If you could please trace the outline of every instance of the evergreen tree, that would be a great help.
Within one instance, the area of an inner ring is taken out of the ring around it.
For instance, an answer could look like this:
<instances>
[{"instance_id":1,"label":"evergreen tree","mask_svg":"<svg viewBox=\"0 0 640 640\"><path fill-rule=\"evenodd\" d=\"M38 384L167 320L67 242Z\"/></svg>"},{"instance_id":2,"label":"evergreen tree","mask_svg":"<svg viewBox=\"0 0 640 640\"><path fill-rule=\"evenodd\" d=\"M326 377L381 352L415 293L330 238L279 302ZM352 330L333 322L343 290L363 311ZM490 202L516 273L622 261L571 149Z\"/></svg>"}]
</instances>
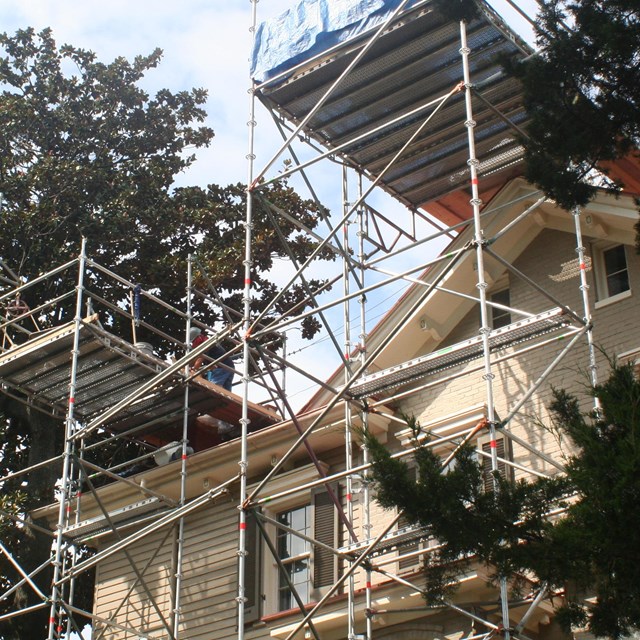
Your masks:
<instances>
[{"instance_id":1,"label":"evergreen tree","mask_svg":"<svg viewBox=\"0 0 640 640\"><path fill-rule=\"evenodd\" d=\"M455 590L454 580L473 562L480 562L498 577L516 578L515 589L525 581L517 576L564 591L566 600L557 612L557 620L567 629L572 625L587 625L596 636L619 638L640 627L640 569L634 560L640 552L640 513L637 506L640 493L640 384L630 365L613 366L609 379L593 389L593 395L601 401L601 412L586 415L580 411L577 398L555 389L552 409L555 425L574 446L564 474L551 478L531 478L512 483L495 473L496 492L485 491L481 467L472 446L461 446L452 465L443 470L441 457L428 447L429 437L412 417L407 420L414 433L417 482L413 481L406 462L392 458L385 446L367 433L363 437L372 454L374 482L378 500L383 507L401 509L409 522L424 526L429 533L445 545L425 555L426 596L429 603L439 603ZM552 509L565 510L561 518L549 518ZM595 604L586 605L585 598L595 597Z\"/></svg>"},{"instance_id":2,"label":"evergreen tree","mask_svg":"<svg viewBox=\"0 0 640 640\"><path fill-rule=\"evenodd\" d=\"M523 82L525 104L530 119L527 129L528 139L523 141L526 149L526 177L567 210L579 205L585 205L595 193L597 182L592 181L594 168L602 170L605 163L632 154L637 156L640 136L640 9L636 0L542 0L536 23L537 42L540 52L520 63L507 63L507 69ZM609 179L604 181L605 186L616 188L622 186Z\"/></svg>"}]
</instances>

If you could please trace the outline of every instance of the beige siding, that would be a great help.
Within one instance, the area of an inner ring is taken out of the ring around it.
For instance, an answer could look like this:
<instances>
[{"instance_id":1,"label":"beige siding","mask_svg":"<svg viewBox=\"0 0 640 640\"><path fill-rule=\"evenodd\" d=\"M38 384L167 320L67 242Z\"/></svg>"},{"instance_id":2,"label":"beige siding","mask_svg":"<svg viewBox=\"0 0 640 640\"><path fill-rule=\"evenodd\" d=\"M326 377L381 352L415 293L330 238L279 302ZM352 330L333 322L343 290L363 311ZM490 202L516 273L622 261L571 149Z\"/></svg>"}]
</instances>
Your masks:
<instances>
[{"instance_id":1,"label":"beige siding","mask_svg":"<svg viewBox=\"0 0 640 640\"><path fill-rule=\"evenodd\" d=\"M508 427L516 435L526 440L542 452L556 458L567 452L566 443L561 443L546 429L551 423L547 408L552 398L552 387L561 387L583 396L585 409L591 403L584 392L588 381L588 351L585 337L573 349L524 406ZM566 276L566 264L575 254L575 238L570 234L547 230L542 232L516 262L515 266L541 285L554 296L582 316L583 308L578 275ZM485 400L487 393L482 370L476 370L483 362L479 359L447 371L447 376L465 370L467 374L413 395L404 400L400 408L404 412L416 415L422 424ZM593 311L595 343L611 356L640 346L640 331L628 320L640 314L640 260L630 247L627 252L633 296ZM504 418L527 390L531 387L568 341L563 340L495 365L493 387L496 412L499 418ZM556 306L553 302L515 276L510 276L511 306L530 312L541 312ZM451 333L445 344L452 344L478 334L479 312L476 308L466 316ZM540 471L549 471L548 465L521 447L514 446L515 461ZM603 379L607 376L606 357L598 351L599 376ZM592 308L595 296L591 285ZM592 286L592 275L589 271L588 276Z\"/></svg>"},{"instance_id":2,"label":"beige siding","mask_svg":"<svg viewBox=\"0 0 640 640\"><path fill-rule=\"evenodd\" d=\"M237 554L237 501L230 498L209 505L186 519L185 528L180 638L186 640L221 640L236 636ZM564 387L573 392L583 392L587 381L587 346L585 338L541 386L509 425L509 429L543 453L560 459L565 445L552 436L547 428L550 423L547 407L553 386ZM118 610L117 622L141 629L152 638L167 637L157 616L123 554L108 559L99 567L96 591L96 614L107 618ZM582 316L582 301L577 274L565 265L575 257L575 239L571 234L543 230L514 265ZM479 359L445 371L446 377L459 372L466 374L408 396L398 404L397 411L416 415L423 425L486 400L486 385ZM640 347L640 333L633 319L640 317L640 259L631 248L627 250L632 296L594 311L595 340L610 356ZM498 417L504 418L564 346L566 341L548 345L495 365L493 387ZM175 552L173 535L161 545L165 532L158 532L132 548L131 553L145 576L158 606L167 618L171 617L171 590ZM511 306L530 312L541 312L556 305L521 280L510 276ZM478 334L478 311L474 308L450 333L442 347ZM515 462L542 472L551 470L548 464L516 444L513 448ZM375 538L395 514L384 510L374 501L371 505L371 538ZM459 618L442 615L428 618L443 630L437 637L458 633L461 629ZM288 623L280 619L267 625L260 623L247 628L246 637L250 640L270 637L270 627ZM354 526L360 540L364 539L362 492L354 495ZM334 473L344 467L344 450L335 449L322 454ZM118 630L103 637L115 640L135 638ZM357 590L364 586L365 573L359 570L355 578ZM599 353L600 376L606 377L605 357ZM401 443L390 433L389 448L398 449ZM328 640L345 636L337 631L322 636ZM387 580L374 573L374 586ZM342 504L346 508L344 484L340 493ZM148 569L144 567L158 549L157 555ZM342 541L349 539L342 524ZM595 298L593 287L589 291L593 302ZM427 381L423 379L414 383L418 386ZM122 603L129 589L132 594Z\"/></svg>"},{"instance_id":3,"label":"beige siding","mask_svg":"<svg viewBox=\"0 0 640 640\"><path fill-rule=\"evenodd\" d=\"M124 552L115 554L99 565L97 570L95 594L95 615L105 619L113 619L117 624L142 632L152 638L167 638L167 630L161 620L161 615L171 628L172 590L175 531L166 529L150 535L127 549L131 563ZM102 637L111 640L137 640L139 633L128 633L111 626ZM94 636L102 629L102 625L95 624ZM134 570L133 564L144 581L144 585Z\"/></svg>"},{"instance_id":4,"label":"beige siding","mask_svg":"<svg viewBox=\"0 0 640 640\"><path fill-rule=\"evenodd\" d=\"M233 637L236 633L236 612L238 521L237 504L231 500L213 504L185 520L185 534L183 571L184 577L181 595L182 624L179 636L185 640L204 638L213 640Z\"/></svg>"}]
</instances>

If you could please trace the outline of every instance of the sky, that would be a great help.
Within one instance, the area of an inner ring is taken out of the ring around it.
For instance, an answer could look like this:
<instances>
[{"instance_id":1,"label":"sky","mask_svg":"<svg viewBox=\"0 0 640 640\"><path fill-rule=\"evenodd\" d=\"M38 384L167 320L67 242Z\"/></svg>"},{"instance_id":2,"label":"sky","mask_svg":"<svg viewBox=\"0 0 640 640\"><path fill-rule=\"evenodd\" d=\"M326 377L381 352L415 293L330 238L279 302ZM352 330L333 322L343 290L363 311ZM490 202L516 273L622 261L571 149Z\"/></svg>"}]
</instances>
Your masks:
<instances>
[{"instance_id":1,"label":"sky","mask_svg":"<svg viewBox=\"0 0 640 640\"><path fill-rule=\"evenodd\" d=\"M158 47L165 53L159 67L149 72L142 86L152 94L163 87L176 91L199 87L207 89L209 96L207 105L208 125L214 129L215 137L210 148L198 152L197 161L185 174L178 177L178 184L228 184L247 181L248 125L250 109L249 86L249 65L253 4L248 0L184 0L179 3L161 0L0 0L0 30L11 33L31 25L37 31L50 26L58 45L66 43L94 51L102 62L108 63L119 55L128 58L148 54ZM258 103L255 119L257 123L255 141L256 166L259 170L270 160L281 141L266 110ZM320 199L334 211L340 211L340 202L334 199L340 191L339 178L319 169L316 178ZM512 9L510 0L490 0L494 7L519 34L530 40L527 25ZM260 0L257 4L257 23L278 15L293 5L293 0ZM378 296L371 319L375 321L392 303L403 287L398 285L391 293ZM324 348L319 361L324 363L315 370L321 376L330 375L337 363L337 358L328 359ZM311 347L300 342L299 332L291 332L291 350L303 353ZM401 206L380 194L373 203L376 207L391 208ZM518 5L531 15L535 13L535 0L518 0ZM295 404L301 404L307 386L296 391L300 396ZM335 311L335 322L341 322L340 311ZM285 271L279 276L286 281Z\"/></svg>"},{"instance_id":2,"label":"sky","mask_svg":"<svg viewBox=\"0 0 640 640\"><path fill-rule=\"evenodd\" d=\"M248 0L184 0L178 3L165 0L19 0L0 0L0 30L10 33L30 25L37 30L50 26L59 45L65 43L95 51L101 61L107 62L120 55L129 58L150 53L158 46L165 52L160 66L148 74L146 85L151 91L163 87L176 91L201 86L209 91L208 111L209 125L215 130L215 139L210 149L200 152L197 163L184 178L187 183L204 184L211 182L222 184L246 181L247 169L249 98L247 90L250 85L248 66L251 42L252 3ZM293 4L293 0L260 0L257 5L258 22L280 14ZM263 108L258 114L257 140L260 146L262 130L270 127L269 116ZM493 0L503 12L510 8L505 0ZM519 0L521 5L531 7L533 0ZM262 160L266 163L268 152L266 148ZM262 156L258 148L258 164Z\"/></svg>"}]
</instances>

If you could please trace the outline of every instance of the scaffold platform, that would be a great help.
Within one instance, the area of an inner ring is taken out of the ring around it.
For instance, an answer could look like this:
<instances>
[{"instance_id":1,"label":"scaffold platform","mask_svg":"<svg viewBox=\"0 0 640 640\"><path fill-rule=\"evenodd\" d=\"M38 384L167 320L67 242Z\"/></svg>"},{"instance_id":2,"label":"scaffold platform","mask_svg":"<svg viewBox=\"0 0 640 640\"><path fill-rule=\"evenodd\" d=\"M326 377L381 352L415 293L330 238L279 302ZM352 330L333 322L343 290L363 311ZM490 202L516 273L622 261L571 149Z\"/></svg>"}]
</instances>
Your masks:
<instances>
[{"instance_id":1,"label":"scaffold platform","mask_svg":"<svg viewBox=\"0 0 640 640\"><path fill-rule=\"evenodd\" d=\"M327 50L316 47L303 59L293 50L288 61L286 51L278 51L270 69L257 69L254 76L259 99L293 125L302 127L302 133L373 178L379 178L380 186L409 207L419 207L469 187L468 146L467 131L458 125L465 120L464 91L453 91L462 81L459 25L440 16L430 1L413 2L393 19L325 102L324 97L381 26L386 14L365 29L346 20L345 38L332 46L336 30L333 25L325 25L325 33L309 35L309 42L327 41ZM527 121L519 82L503 73L500 58L522 59L533 52L501 19L487 3L479 3L481 13L467 25L471 73L474 80L474 91L482 96L475 106L475 134L482 188L486 192L521 172L523 150L511 123L521 127ZM275 34L260 33L253 59L270 58L270 48L280 42ZM390 15L398 2L385 3ZM273 29L285 27L274 21Z\"/></svg>"},{"instance_id":2,"label":"scaffold platform","mask_svg":"<svg viewBox=\"0 0 640 640\"><path fill-rule=\"evenodd\" d=\"M188 416L191 423L190 442L197 450L213 443L206 435L207 425L194 419L207 414L230 424L238 424L242 410L242 398L198 376L194 377L179 371L160 383L147 394L124 408L102 425L105 430L116 433L129 432L157 446L181 438L185 399L185 383L189 386ZM74 416L81 423L88 422L167 369L169 364L101 328L96 314L80 322L76 389L74 401ZM60 418L65 416L68 407L72 352L74 344L75 322L70 322L57 328L32 334L28 341L0 354L0 391L41 411ZM249 402L248 414L252 431L282 420L274 410Z\"/></svg>"},{"instance_id":3,"label":"scaffold platform","mask_svg":"<svg viewBox=\"0 0 640 640\"><path fill-rule=\"evenodd\" d=\"M440 349L428 354L379 371L363 377L349 388L349 395L358 398L368 397L386 390L399 387L417 378L438 372L465 363L483 356L483 340L481 335ZM566 327L571 324L570 318L559 306L543 313L532 316L491 331L489 338L489 348L492 353L547 333Z\"/></svg>"}]
</instances>

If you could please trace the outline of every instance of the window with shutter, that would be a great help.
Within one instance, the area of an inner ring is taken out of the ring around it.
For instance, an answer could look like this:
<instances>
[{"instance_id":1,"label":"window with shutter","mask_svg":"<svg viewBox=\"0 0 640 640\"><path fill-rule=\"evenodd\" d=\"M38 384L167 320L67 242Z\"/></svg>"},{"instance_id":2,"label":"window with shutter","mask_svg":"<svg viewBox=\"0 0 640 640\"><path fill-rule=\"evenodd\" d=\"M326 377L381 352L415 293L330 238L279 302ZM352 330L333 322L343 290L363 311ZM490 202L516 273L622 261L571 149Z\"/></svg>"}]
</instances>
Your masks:
<instances>
[{"instance_id":1,"label":"window with shutter","mask_svg":"<svg viewBox=\"0 0 640 640\"><path fill-rule=\"evenodd\" d=\"M268 544L258 530L258 543L261 548L260 571L255 573L260 593L260 615L267 616L298 606L287 581L287 576L302 600L306 603L318 600L336 580L339 565L335 554L328 550L313 545L308 539L314 539L334 549L339 545L339 519L334 503L323 485L306 493L291 495L270 501L263 511L267 520L263 522L264 534L270 539ZM317 479L317 469L313 464L284 473L273 480L270 485L276 494ZM333 491L338 495L338 485L331 484ZM320 463L327 474L328 465ZM285 578L281 565L287 573Z\"/></svg>"},{"instance_id":2,"label":"window with shutter","mask_svg":"<svg viewBox=\"0 0 640 640\"><path fill-rule=\"evenodd\" d=\"M320 598L325 588L333 585L337 574L337 556L328 549L313 545L308 541L295 534L292 530L335 549L337 541L337 519L335 506L328 492L323 489L313 490L311 503L290 508L277 514L275 519L289 530L280 529L276 530L276 547L282 566L286 572L286 576L279 569L277 583L278 588L277 607L281 612L298 606L289 586L289 582L294 585L299 597L304 603Z\"/></svg>"}]
</instances>

